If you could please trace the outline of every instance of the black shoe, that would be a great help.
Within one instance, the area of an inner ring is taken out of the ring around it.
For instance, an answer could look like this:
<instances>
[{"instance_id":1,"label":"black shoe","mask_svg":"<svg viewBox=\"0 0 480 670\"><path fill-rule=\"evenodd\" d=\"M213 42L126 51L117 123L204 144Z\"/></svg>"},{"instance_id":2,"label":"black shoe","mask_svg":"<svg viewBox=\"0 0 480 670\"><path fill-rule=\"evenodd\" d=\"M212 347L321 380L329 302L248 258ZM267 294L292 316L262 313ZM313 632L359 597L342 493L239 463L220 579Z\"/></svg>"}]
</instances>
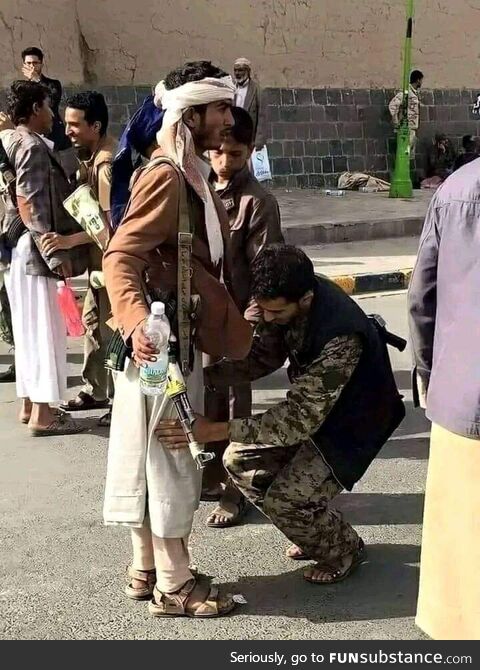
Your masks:
<instances>
[{"instance_id":1,"label":"black shoe","mask_svg":"<svg viewBox=\"0 0 480 670\"><path fill-rule=\"evenodd\" d=\"M0 374L0 383L11 383L16 381L15 365L13 363L7 370L1 373Z\"/></svg>"}]
</instances>

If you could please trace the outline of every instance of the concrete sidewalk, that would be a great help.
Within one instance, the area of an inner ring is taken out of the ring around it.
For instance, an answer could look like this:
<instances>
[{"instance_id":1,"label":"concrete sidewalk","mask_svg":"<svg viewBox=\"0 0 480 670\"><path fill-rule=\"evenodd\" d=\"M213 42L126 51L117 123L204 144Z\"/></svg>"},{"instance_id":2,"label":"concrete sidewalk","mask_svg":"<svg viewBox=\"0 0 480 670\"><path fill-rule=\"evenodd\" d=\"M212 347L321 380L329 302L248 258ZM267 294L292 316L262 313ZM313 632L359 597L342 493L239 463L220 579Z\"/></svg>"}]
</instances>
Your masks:
<instances>
[{"instance_id":1,"label":"concrete sidewalk","mask_svg":"<svg viewBox=\"0 0 480 670\"><path fill-rule=\"evenodd\" d=\"M367 241L339 243L335 244L300 245L313 261L316 272L330 277L350 295L356 295L375 292L406 289L414 266L418 244L418 237L399 237ZM72 283L81 301L83 300L87 284L87 276L73 278Z\"/></svg>"},{"instance_id":2,"label":"concrete sidewalk","mask_svg":"<svg viewBox=\"0 0 480 670\"><path fill-rule=\"evenodd\" d=\"M363 193L347 191L344 197L326 196L322 191L294 189L285 191L278 189L273 191L279 203L282 217L282 225L287 243L302 246L323 243L362 241L394 237L419 235L421 230L432 192L416 190L412 199L390 199L387 193Z\"/></svg>"},{"instance_id":3,"label":"concrete sidewalk","mask_svg":"<svg viewBox=\"0 0 480 670\"><path fill-rule=\"evenodd\" d=\"M350 295L355 295L380 291L399 290L407 288L415 262L418 245L418 237L403 237L372 240L368 241L304 246L304 250L313 261L316 272L329 276Z\"/></svg>"}]
</instances>

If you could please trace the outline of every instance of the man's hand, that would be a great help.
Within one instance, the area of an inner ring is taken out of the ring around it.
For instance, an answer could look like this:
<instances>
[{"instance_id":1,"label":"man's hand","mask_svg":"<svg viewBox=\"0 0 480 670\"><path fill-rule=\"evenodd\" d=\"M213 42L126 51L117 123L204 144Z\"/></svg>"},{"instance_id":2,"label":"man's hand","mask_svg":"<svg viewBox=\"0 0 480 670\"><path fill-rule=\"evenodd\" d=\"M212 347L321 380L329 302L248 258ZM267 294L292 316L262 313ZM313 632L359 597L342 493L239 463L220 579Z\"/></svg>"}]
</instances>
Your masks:
<instances>
[{"instance_id":1,"label":"man's hand","mask_svg":"<svg viewBox=\"0 0 480 670\"><path fill-rule=\"evenodd\" d=\"M162 442L164 446L170 449L180 449L188 447L188 443L183 429L179 421L171 419L173 420L164 420L159 422L158 426L154 431L157 437L158 441Z\"/></svg>"},{"instance_id":2,"label":"man's hand","mask_svg":"<svg viewBox=\"0 0 480 670\"><path fill-rule=\"evenodd\" d=\"M265 144L264 142L262 143L256 143L255 145L255 149L256 151L260 151L264 148Z\"/></svg>"},{"instance_id":3,"label":"man's hand","mask_svg":"<svg viewBox=\"0 0 480 670\"><path fill-rule=\"evenodd\" d=\"M214 422L205 417L197 414L192 429L195 440L200 444L222 441L228 439L228 423L224 422ZM175 420L160 421L155 431L158 439L168 448L176 449L188 446L181 424Z\"/></svg>"},{"instance_id":4,"label":"man's hand","mask_svg":"<svg viewBox=\"0 0 480 670\"><path fill-rule=\"evenodd\" d=\"M40 80L40 76L35 70L33 66L24 64L22 67L22 72L25 78L29 81L39 82Z\"/></svg>"},{"instance_id":5,"label":"man's hand","mask_svg":"<svg viewBox=\"0 0 480 670\"><path fill-rule=\"evenodd\" d=\"M60 250L67 250L72 248L70 237L71 236L63 235L53 232L44 234L41 238L41 242L43 253L48 256L50 256L56 252Z\"/></svg>"},{"instance_id":6,"label":"man's hand","mask_svg":"<svg viewBox=\"0 0 480 670\"><path fill-rule=\"evenodd\" d=\"M132 334L133 361L136 366L140 367L149 363L150 362L155 362L157 350L150 340L145 334L143 330L144 324L145 322L140 323Z\"/></svg>"}]
</instances>

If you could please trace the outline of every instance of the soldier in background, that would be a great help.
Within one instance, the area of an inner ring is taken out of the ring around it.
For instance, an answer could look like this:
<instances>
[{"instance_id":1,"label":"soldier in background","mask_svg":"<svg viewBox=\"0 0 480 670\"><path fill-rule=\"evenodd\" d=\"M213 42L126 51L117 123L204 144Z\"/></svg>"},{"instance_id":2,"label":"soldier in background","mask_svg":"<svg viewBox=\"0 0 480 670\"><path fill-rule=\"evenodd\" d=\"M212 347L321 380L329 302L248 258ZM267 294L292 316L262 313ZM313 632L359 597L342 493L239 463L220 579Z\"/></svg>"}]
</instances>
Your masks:
<instances>
[{"instance_id":1,"label":"soldier in background","mask_svg":"<svg viewBox=\"0 0 480 670\"><path fill-rule=\"evenodd\" d=\"M206 369L206 382L213 387L253 380L280 368L288 357L291 386L284 401L253 417L214 423L198 416L193 427L195 437L201 444L229 439L230 444L224 455L224 464L235 484L294 544L286 553L292 560L312 559L317 562L305 571L305 579L316 584L331 584L347 577L364 559L365 551L363 542L354 529L329 503L344 489L351 490L404 416L405 410L396 386L385 343L378 329L353 300L327 278L315 276L312 263L300 249L284 245L271 245L258 254L252 268L252 294L263 312L264 334L257 338L248 357L240 362L223 361ZM157 428L158 439L176 449L186 445L182 429L175 421L165 421Z\"/></svg>"},{"instance_id":2,"label":"soldier in background","mask_svg":"<svg viewBox=\"0 0 480 670\"><path fill-rule=\"evenodd\" d=\"M408 98L408 105L407 116L410 135L410 151L412 160L414 156L417 139L417 132L419 127L420 113L420 103L419 92L423 82L424 76L422 72L418 70L413 70L410 76L410 84ZM394 128L397 129L401 122L402 107L403 99L403 91L399 91L389 103L389 111L391 115Z\"/></svg>"}]
</instances>

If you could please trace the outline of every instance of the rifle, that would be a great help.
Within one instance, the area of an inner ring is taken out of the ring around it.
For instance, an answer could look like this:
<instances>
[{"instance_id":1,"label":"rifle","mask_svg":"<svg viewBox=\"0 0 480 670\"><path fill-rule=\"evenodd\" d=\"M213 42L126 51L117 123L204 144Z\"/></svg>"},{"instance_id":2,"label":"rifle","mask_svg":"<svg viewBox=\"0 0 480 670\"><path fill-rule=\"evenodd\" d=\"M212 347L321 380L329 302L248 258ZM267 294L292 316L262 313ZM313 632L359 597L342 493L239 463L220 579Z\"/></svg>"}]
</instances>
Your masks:
<instances>
[{"instance_id":1,"label":"rifle","mask_svg":"<svg viewBox=\"0 0 480 670\"><path fill-rule=\"evenodd\" d=\"M198 469L203 469L206 463L214 459L214 453L205 451L203 445L198 444L193 434L192 428L195 420L195 416L188 397L186 385L178 360L179 350L177 338L172 334L169 341L167 379L166 395L172 400L176 409L179 420L186 436L191 454L196 464Z\"/></svg>"}]
</instances>

